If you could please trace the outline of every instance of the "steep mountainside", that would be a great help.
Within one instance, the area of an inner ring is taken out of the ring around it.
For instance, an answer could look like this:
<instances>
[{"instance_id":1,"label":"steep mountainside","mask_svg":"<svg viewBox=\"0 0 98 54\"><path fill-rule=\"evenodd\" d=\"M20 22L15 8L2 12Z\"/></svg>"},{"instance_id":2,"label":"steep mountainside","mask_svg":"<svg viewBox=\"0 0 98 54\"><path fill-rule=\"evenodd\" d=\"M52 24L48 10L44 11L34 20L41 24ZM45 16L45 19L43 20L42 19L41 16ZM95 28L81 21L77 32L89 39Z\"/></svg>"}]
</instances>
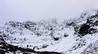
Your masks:
<instances>
[{"instance_id":1,"label":"steep mountainside","mask_svg":"<svg viewBox=\"0 0 98 54\"><path fill-rule=\"evenodd\" d=\"M95 10L91 11L82 13L80 17L78 18L67 20L62 21L64 22L59 23L55 20L48 21L42 20L38 22L26 21L26 22L10 21L6 22L4 25L0 25L0 53L3 54L4 54L4 52L11 54L20 54L22 53L27 54L25 53L30 54L30 53L41 54L98 54L98 46L97 48L98 40L98 10Z\"/></svg>"}]
</instances>

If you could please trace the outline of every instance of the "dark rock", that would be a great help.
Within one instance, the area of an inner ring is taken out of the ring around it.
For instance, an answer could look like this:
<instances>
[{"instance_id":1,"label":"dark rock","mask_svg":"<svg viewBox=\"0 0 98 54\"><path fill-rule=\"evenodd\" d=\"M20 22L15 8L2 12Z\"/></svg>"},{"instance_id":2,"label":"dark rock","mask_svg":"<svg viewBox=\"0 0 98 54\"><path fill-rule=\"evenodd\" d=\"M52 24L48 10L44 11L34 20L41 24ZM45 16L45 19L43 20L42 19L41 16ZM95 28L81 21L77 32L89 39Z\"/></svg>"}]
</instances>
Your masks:
<instances>
[{"instance_id":1,"label":"dark rock","mask_svg":"<svg viewBox=\"0 0 98 54\"><path fill-rule=\"evenodd\" d=\"M90 29L90 26L86 24L85 24L81 25L81 26L79 30L79 34L83 36L87 34L88 34L88 30Z\"/></svg>"},{"instance_id":2,"label":"dark rock","mask_svg":"<svg viewBox=\"0 0 98 54\"><path fill-rule=\"evenodd\" d=\"M49 45L43 45L42 48L45 48Z\"/></svg>"},{"instance_id":3,"label":"dark rock","mask_svg":"<svg viewBox=\"0 0 98 54\"><path fill-rule=\"evenodd\" d=\"M43 52L37 52L37 54L61 54L63 53L55 52L51 52L45 51Z\"/></svg>"},{"instance_id":4,"label":"dark rock","mask_svg":"<svg viewBox=\"0 0 98 54\"><path fill-rule=\"evenodd\" d=\"M5 51L4 50L0 50L0 54L5 54Z\"/></svg>"},{"instance_id":5,"label":"dark rock","mask_svg":"<svg viewBox=\"0 0 98 54\"><path fill-rule=\"evenodd\" d=\"M91 34L98 32L96 28L91 28L88 30L90 35Z\"/></svg>"},{"instance_id":6,"label":"dark rock","mask_svg":"<svg viewBox=\"0 0 98 54\"><path fill-rule=\"evenodd\" d=\"M68 35L66 34L64 34L64 37L68 37Z\"/></svg>"},{"instance_id":7,"label":"dark rock","mask_svg":"<svg viewBox=\"0 0 98 54\"><path fill-rule=\"evenodd\" d=\"M53 39L56 41L60 39L61 38L57 37Z\"/></svg>"}]
</instances>

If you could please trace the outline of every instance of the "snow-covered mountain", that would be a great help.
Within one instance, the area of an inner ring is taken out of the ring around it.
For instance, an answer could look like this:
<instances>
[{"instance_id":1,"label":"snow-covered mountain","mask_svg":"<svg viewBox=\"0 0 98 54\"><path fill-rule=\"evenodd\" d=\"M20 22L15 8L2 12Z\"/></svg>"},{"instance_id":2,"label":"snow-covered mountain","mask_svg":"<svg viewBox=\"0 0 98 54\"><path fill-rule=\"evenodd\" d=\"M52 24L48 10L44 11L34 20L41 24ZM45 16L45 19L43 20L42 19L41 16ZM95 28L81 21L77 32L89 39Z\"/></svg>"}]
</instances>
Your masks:
<instances>
[{"instance_id":1,"label":"snow-covered mountain","mask_svg":"<svg viewBox=\"0 0 98 54\"><path fill-rule=\"evenodd\" d=\"M9 21L4 24L5 25L0 25L0 43L4 43L8 44L5 46L9 46L10 45L14 47L17 46L18 50L14 51L17 53L16 51L18 51L22 48L23 49L29 49L34 52L36 51L37 53L38 54L38 52L39 52L43 54L47 54L47 53L43 53L44 52L48 52L48 53L49 54L49 52L51 52L50 54L52 54L52 52L54 52L56 53L54 54L58 54L56 52L57 52L61 54L88 54L86 53L91 54L98 54L97 51L98 53L98 48L97 48L98 46L94 46L97 45L98 41L98 10L93 10L91 11L90 11L82 13L80 17L68 20L64 20L64 21L60 23L55 20L48 21L42 20L38 22L27 21L25 22L13 21ZM2 50L2 48L0 47L0 50ZM9 50L12 54L13 52ZM90 48L90 50L87 49ZM0 45L1 46L3 45ZM91 49L92 48L94 49Z\"/></svg>"}]
</instances>

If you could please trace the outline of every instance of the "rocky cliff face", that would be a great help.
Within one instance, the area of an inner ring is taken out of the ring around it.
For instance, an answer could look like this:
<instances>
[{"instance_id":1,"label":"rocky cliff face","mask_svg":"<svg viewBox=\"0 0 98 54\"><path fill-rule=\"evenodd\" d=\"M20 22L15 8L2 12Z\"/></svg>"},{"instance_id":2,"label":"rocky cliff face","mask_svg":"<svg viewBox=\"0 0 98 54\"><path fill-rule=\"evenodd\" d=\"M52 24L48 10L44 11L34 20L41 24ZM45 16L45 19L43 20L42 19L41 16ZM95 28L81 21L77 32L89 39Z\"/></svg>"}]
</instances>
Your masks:
<instances>
[{"instance_id":1,"label":"rocky cliff face","mask_svg":"<svg viewBox=\"0 0 98 54\"><path fill-rule=\"evenodd\" d=\"M5 24L0 26L0 53L3 54L7 53L12 54L32 54L30 53L35 54L91 54L89 53L93 54L97 54L98 50L97 52L97 47L96 43L97 45L98 35L98 10L93 10L95 11L91 11L87 13L87 12L82 14L79 18L77 18L70 20L64 20L64 22L60 23L59 23L55 20L50 21L46 21L42 20L44 21L35 22L27 21L25 22L11 21L6 22ZM88 50L89 49L91 50Z\"/></svg>"}]
</instances>

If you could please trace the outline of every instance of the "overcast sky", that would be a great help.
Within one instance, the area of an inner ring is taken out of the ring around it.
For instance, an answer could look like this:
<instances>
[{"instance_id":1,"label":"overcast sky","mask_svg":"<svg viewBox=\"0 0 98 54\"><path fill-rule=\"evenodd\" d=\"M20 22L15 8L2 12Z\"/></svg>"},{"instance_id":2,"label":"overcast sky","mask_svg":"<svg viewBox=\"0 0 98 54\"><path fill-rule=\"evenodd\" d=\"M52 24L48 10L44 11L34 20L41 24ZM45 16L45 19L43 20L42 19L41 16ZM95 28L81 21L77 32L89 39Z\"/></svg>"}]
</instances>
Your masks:
<instances>
[{"instance_id":1,"label":"overcast sky","mask_svg":"<svg viewBox=\"0 0 98 54\"><path fill-rule=\"evenodd\" d=\"M96 9L98 8L98 0L0 0L0 21L11 20L37 20L51 18L65 19L66 17L66 19L69 18L73 18L79 16L80 14L83 10Z\"/></svg>"}]
</instances>

